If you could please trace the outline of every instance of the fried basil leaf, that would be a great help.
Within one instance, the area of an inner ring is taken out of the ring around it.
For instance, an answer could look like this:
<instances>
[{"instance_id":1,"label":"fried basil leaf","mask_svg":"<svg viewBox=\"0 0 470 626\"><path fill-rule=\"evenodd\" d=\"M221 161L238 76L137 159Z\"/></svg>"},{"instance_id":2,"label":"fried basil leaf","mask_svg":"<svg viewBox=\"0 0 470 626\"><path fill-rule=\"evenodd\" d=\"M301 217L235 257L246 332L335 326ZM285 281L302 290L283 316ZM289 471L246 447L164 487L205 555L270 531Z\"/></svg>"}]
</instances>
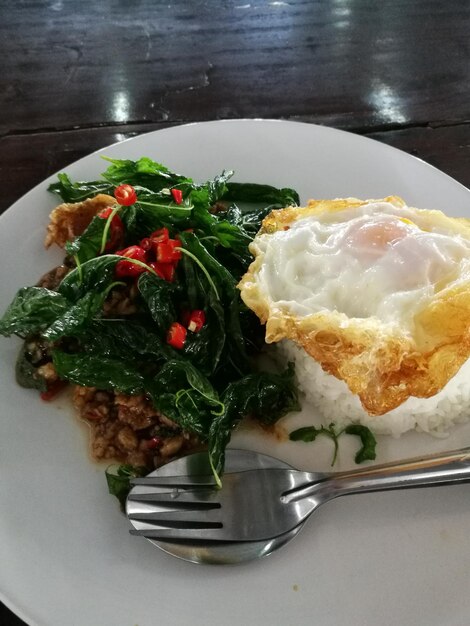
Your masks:
<instances>
[{"instance_id":1,"label":"fried basil leaf","mask_svg":"<svg viewBox=\"0 0 470 626\"><path fill-rule=\"evenodd\" d=\"M154 406L184 429L197 434L204 439L208 436L211 423L215 415L219 415L223 410L223 405L220 401L217 393L208 379L201 374L192 364L182 361L169 361L164 365L159 373L148 387Z\"/></svg>"},{"instance_id":2,"label":"fried basil leaf","mask_svg":"<svg viewBox=\"0 0 470 626\"><path fill-rule=\"evenodd\" d=\"M74 383L78 385L106 390L117 390L123 393L130 394L141 393L145 387L144 376L138 371L133 363L127 364L121 360L106 358L97 354L80 353L76 354L69 354L59 350L53 350L52 354L54 367L59 377Z\"/></svg>"},{"instance_id":3,"label":"fried basil leaf","mask_svg":"<svg viewBox=\"0 0 470 626\"><path fill-rule=\"evenodd\" d=\"M72 302L76 302L91 290L100 292L105 290L114 280L114 271L116 263L123 258L116 255L104 255L89 260L73 270L66 275L59 286L58 292Z\"/></svg>"},{"instance_id":4,"label":"fried basil leaf","mask_svg":"<svg viewBox=\"0 0 470 626\"><path fill-rule=\"evenodd\" d=\"M58 175L58 182L49 185L48 190L60 196L64 202L73 203L80 202L88 198L92 198L101 193L112 195L115 186L106 181L76 182L72 182L65 172Z\"/></svg>"},{"instance_id":5,"label":"fried basil leaf","mask_svg":"<svg viewBox=\"0 0 470 626\"><path fill-rule=\"evenodd\" d=\"M130 480L132 479L146 475L148 471L146 467L133 466L129 464L124 464L117 467L113 466L108 467L105 471L109 494L116 496L120 503L122 509L124 512L127 496L131 488Z\"/></svg>"},{"instance_id":6,"label":"fried basil leaf","mask_svg":"<svg viewBox=\"0 0 470 626\"><path fill-rule=\"evenodd\" d=\"M229 385L221 398L224 405L224 413L213 420L209 434L209 453L213 469L216 476L220 476L223 471L225 456L225 450L230 440L232 431L244 417L250 416L266 424L271 425L288 412L300 410L300 406L294 380L293 367L290 363L288 369L282 374L275 374L264 372L251 374Z\"/></svg>"},{"instance_id":7,"label":"fried basil leaf","mask_svg":"<svg viewBox=\"0 0 470 626\"><path fill-rule=\"evenodd\" d=\"M0 334L7 336L14 334L24 337L24 336L35 333L46 328L58 317L68 309L70 305L66 298L62 294L40 287L26 287L20 289L0 320Z\"/></svg>"},{"instance_id":8,"label":"fried basil leaf","mask_svg":"<svg viewBox=\"0 0 470 626\"><path fill-rule=\"evenodd\" d=\"M365 426L357 424L351 424L346 427L344 431L347 434L358 436L361 441L361 447L355 457L355 462L359 464L367 460L376 460L376 439L370 429Z\"/></svg>"},{"instance_id":9,"label":"fried basil leaf","mask_svg":"<svg viewBox=\"0 0 470 626\"><path fill-rule=\"evenodd\" d=\"M81 264L97 256L100 252L102 244L103 235L107 220L97 216L95 216L83 233L74 239L73 242L67 242L65 246L66 252L71 256L75 257ZM108 239L110 235L108 231Z\"/></svg>"}]
</instances>

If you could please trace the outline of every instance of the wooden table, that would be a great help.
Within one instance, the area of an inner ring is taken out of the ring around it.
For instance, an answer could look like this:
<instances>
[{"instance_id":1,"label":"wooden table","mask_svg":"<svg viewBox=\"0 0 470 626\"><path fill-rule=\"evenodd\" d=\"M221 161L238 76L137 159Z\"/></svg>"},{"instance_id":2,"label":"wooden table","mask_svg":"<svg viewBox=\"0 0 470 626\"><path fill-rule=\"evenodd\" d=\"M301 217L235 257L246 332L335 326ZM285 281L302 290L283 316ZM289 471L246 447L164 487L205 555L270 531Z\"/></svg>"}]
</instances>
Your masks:
<instances>
[{"instance_id":1,"label":"wooden table","mask_svg":"<svg viewBox=\"0 0 470 626\"><path fill-rule=\"evenodd\" d=\"M423 158L470 187L470 5L462 0L350 0L192 0L173 2L156 0L112 1L37 0L33 2L3 0L0 9L1 70L0 75L0 213L42 179L73 161L101 147L144 132L186 122L233 118L278 118L324 124L372 137ZM0 623L7 626L24 624L0 606Z\"/></svg>"}]
</instances>

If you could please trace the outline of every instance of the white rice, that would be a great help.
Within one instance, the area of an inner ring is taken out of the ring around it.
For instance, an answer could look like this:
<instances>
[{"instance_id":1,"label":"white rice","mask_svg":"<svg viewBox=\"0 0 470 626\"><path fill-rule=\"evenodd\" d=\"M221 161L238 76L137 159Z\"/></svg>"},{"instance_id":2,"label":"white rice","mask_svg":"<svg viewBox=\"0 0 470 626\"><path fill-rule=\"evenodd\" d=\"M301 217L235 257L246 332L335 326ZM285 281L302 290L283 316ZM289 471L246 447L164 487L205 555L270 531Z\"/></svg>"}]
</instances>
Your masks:
<instances>
[{"instance_id":1,"label":"white rice","mask_svg":"<svg viewBox=\"0 0 470 626\"><path fill-rule=\"evenodd\" d=\"M470 413L470 358L438 394L426 399L412 397L395 409L381 416L370 416L363 408L357 396L352 394L344 382L324 372L319 364L291 340L284 340L276 345L277 352L284 362L294 362L297 381L300 389L305 395L306 400L313 405L324 418L323 425L333 422L340 427L353 423L359 423L369 427L375 434L388 434L397 437L410 430L422 431L438 436L446 436L448 428L454 424L468 421Z\"/></svg>"}]
</instances>

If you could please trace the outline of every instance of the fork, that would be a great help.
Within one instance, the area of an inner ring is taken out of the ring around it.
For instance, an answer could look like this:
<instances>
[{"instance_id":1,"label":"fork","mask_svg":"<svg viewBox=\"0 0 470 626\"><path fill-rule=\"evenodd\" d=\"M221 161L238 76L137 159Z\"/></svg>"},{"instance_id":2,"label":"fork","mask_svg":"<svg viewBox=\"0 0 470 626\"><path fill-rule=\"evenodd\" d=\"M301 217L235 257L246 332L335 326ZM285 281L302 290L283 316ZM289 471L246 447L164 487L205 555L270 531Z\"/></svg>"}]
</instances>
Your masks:
<instances>
[{"instance_id":1,"label":"fork","mask_svg":"<svg viewBox=\"0 0 470 626\"><path fill-rule=\"evenodd\" d=\"M300 524L320 506L331 499L349 494L432 486L470 482L470 447L455 451L339 473L321 474L278 468L250 470L224 474L222 488L218 489L212 476L151 476L133 479L128 501L143 503L145 511L127 513L130 521L145 522L149 527L130 530L131 534L162 541L190 541L207 542L218 541L241 542L267 540L288 532ZM151 489L142 493L142 486Z\"/></svg>"}]
</instances>

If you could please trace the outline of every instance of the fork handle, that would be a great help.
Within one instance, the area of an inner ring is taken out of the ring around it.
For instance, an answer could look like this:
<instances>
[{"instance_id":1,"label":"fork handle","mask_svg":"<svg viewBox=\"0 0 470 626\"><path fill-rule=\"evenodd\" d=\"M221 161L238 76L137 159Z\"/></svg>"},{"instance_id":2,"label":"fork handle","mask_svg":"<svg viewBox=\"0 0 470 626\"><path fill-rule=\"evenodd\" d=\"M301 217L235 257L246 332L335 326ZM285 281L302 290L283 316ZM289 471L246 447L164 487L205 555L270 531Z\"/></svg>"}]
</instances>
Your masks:
<instances>
[{"instance_id":1,"label":"fork handle","mask_svg":"<svg viewBox=\"0 0 470 626\"><path fill-rule=\"evenodd\" d=\"M331 475L323 481L301 486L289 494L289 500L297 500L317 495L320 488L324 501L343 495L380 491L423 487L470 482L470 446L459 450L410 459L403 462L380 465Z\"/></svg>"}]
</instances>

